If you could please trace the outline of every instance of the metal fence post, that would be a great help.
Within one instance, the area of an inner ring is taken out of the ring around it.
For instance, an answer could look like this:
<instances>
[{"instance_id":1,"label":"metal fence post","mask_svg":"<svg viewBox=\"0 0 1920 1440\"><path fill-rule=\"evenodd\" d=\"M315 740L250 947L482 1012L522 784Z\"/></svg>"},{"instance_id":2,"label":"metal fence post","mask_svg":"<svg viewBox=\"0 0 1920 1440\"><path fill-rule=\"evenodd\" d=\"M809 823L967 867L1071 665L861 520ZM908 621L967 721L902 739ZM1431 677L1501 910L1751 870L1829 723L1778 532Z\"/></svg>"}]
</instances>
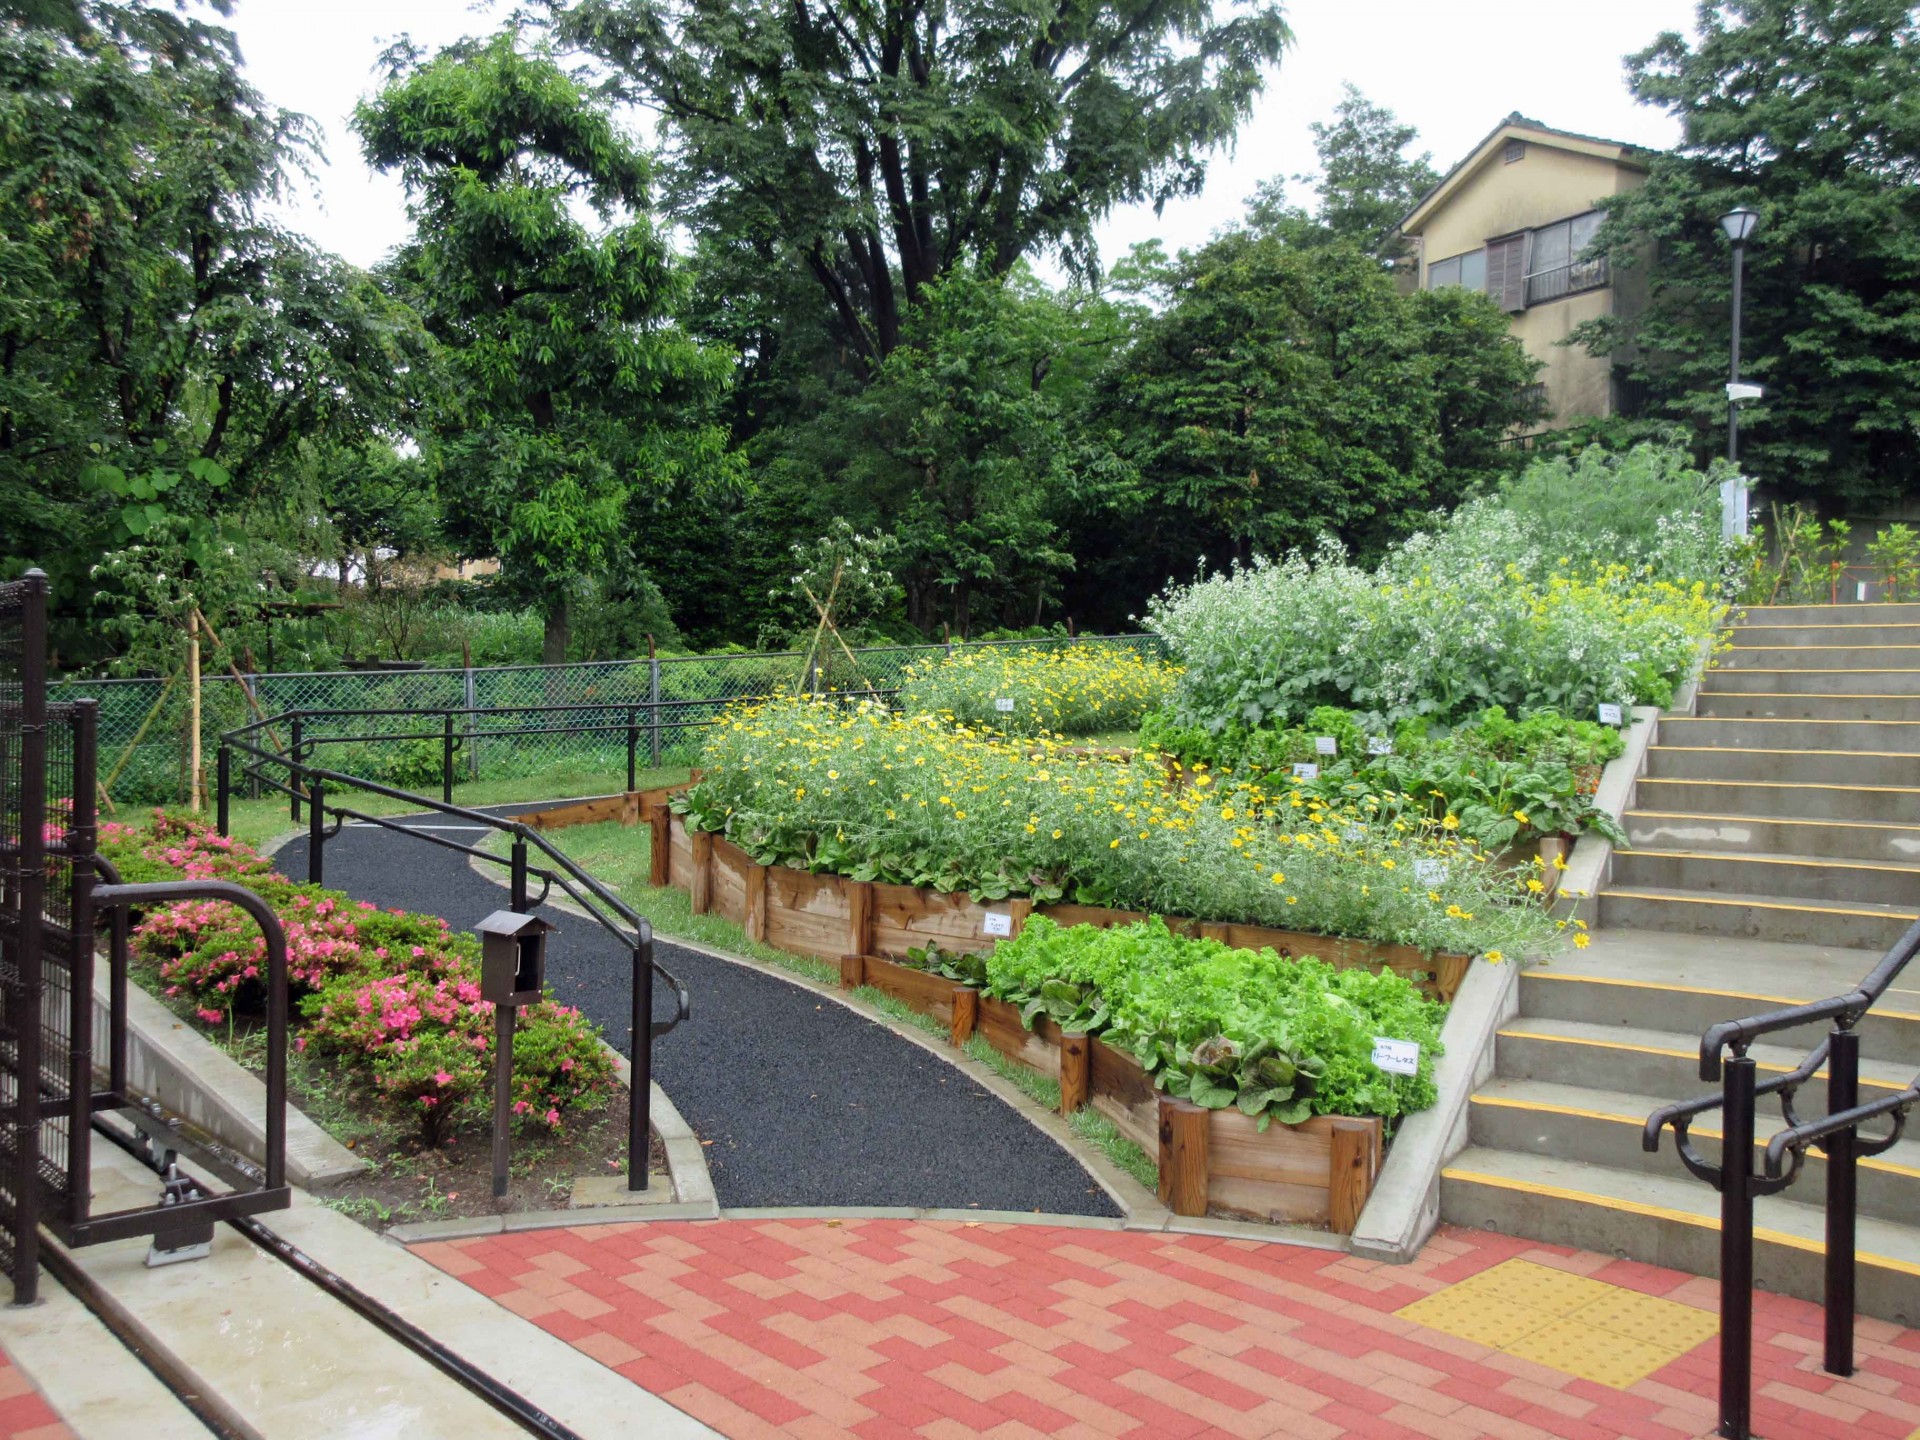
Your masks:
<instances>
[{"instance_id":1,"label":"metal fence post","mask_svg":"<svg viewBox=\"0 0 1920 1440\"><path fill-rule=\"evenodd\" d=\"M226 837L230 835L231 749L223 742L218 748L216 760L216 828L219 835Z\"/></svg>"},{"instance_id":2,"label":"metal fence post","mask_svg":"<svg viewBox=\"0 0 1920 1440\"><path fill-rule=\"evenodd\" d=\"M300 765L303 758L303 721L297 712L290 721L290 748L288 752L289 765L290 821L297 823L302 819L301 802L302 789Z\"/></svg>"},{"instance_id":3,"label":"metal fence post","mask_svg":"<svg viewBox=\"0 0 1920 1440\"><path fill-rule=\"evenodd\" d=\"M324 792L323 784L317 776L310 775L307 793L309 852L307 882L317 886L323 884L324 867L323 854L325 821Z\"/></svg>"},{"instance_id":4,"label":"metal fence post","mask_svg":"<svg viewBox=\"0 0 1920 1440\"><path fill-rule=\"evenodd\" d=\"M469 779L478 781L479 776L477 734L473 713L476 707L475 674L470 664L463 669L463 695L468 741L468 763Z\"/></svg>"},{"instance_id":5,"label":"metal fence post","mask_svg":"<svg viewBox=\"0 0 1920 1440\"><path fill-rule=\"evenodd\" d=\"M442 803L451 804L453 799L453 766L455 741L454 730L454 716L451 710L443 711L442 758Z\"/></svg>"},{"instance_id":6,"label":"metal fence post","mask_svg":"<svg viewBox=\"0 0 1920 1440\"><path fill-rule=\"evenodd\" d=\"M662 747L662 737L659 708L661 697L661 669L658 657L649 658L650 734L650 762L652 767L657 769L661 765Z\"/></svg>"},{"instance_id":7,"label":"metal fence post","mask_svg":"<svg viewBox=\"0 0 1920 1440\"><path fill-rule=\"evenodd\" d=\"M637 756L638 734L637 715L634 707L628 706L626 712L626 790L630 793L637 789Z\"/></svg>"},{"instance_id":8,"label":"metal fence post","mask_svg":"<svg viewBox=\"0 0 1920 1440\"><path fill-rule=\"evenodd\" d=\"M1719 1435L1730 1440L1749 1440L1751 1417L1751 1364L1753 1304L1753 1154L1755 1119L1756 1062L1743 1052L1729 1057L1724 1064L1722 1155L1720 1169L1721 1211L1720 1239L1721 1317L1720 1324Z\"/></svg>"},{"instance_id":9,"label":"metal fence post","mask_svg":"<svg viewBox=\"0 0 1920 1440\"><path fill-rule=\"evenodd\" d=\"M1831 1374L1846 1376L1854 1373L1854 1346L1857 1155L1857 1130L1851 1127L1827 1137L1823 1145L1826 1163L1825 1327L1824 1368ZM1831 1033L1828 1063L1828 1114L1838 1114L1856 1107L1858 1101L1859 1036L1843 1018Z\"/></svg>"},{"instance_id":10,"label":"metal fence post","mask_svg":"<svg viewBox=\"0 0 1920 1440\"><path fill-rule=\"evenodd\" d=\"M629 1191L645 1191L648 1187L653 989L652 942L650 931L643 936L633 952L629 1142Z\"/></svg>"}]
</instances>

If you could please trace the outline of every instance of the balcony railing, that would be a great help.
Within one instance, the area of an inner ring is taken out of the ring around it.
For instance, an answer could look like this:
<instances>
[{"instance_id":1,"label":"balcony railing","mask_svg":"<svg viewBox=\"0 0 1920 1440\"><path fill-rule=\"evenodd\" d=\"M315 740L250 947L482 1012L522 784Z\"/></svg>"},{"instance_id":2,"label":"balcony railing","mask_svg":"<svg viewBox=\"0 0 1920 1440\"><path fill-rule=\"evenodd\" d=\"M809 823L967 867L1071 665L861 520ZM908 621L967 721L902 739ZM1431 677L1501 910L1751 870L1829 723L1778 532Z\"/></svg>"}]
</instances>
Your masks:
<instances>
[{"instance_id":1,"label":"balcony railing","mask_svg":"<svg viewBox=\"0 0 1920 1440\"><path fill-rule=\"evenodd\" d=\"M1530 306L1548 302L1579 292L1605 287L1609 282L1608 262L1605 256L1592 256L1575 260L1567 264L1529 274L1526 280L1526 303Z\"/></svg>"}]
</instances>

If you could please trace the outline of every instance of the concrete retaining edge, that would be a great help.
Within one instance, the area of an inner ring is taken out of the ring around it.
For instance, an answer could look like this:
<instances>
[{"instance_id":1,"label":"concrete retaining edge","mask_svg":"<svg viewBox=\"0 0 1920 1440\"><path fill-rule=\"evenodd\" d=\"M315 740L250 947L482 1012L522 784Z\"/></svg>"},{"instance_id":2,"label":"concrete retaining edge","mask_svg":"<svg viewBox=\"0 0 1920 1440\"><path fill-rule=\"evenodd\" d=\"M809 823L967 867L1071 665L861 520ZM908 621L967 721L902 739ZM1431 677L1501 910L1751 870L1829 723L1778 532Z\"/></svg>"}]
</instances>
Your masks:
<instances>
[{"instance_id":1,"label":"concrete retaining edge","mask_svg":"<svg viewBox=\"0 0 1920 1440\"><path fill-rule=\"evenodd\" d=\"M1372 1194L1351 1237L1350 1252L1364 1258L1399 1264L1413 1261L1439 1221L1441 1169L1467 1145L1470 1096L1493 1075L1496 1032L1518 1012L1519 964L1473 961L1451 1007L1441 1035L1446 1052L1434 1066L1439 1098L1434 1106L1405 1118L1390 1146Z\"/></svg>"},{"instance_id":2,"label":"concrete retaining edge","mask_svg":"<svg viewBox=\"0 0 1920 1440\"><path fill-rule=\"evenodd\" d=\"M1605 767L1594 798L1596 806L1618 821L1634 799L1636 787L1645 763L1647 750L1657 741L1659 721L1663 712L1655 707L1633 707L1623 752ZM1613 843L1591 829L1577 838L1561 881L1554 913L1570 915L1581 901L1596 896L1610 878Z\"/></svg>"}]
</instances>

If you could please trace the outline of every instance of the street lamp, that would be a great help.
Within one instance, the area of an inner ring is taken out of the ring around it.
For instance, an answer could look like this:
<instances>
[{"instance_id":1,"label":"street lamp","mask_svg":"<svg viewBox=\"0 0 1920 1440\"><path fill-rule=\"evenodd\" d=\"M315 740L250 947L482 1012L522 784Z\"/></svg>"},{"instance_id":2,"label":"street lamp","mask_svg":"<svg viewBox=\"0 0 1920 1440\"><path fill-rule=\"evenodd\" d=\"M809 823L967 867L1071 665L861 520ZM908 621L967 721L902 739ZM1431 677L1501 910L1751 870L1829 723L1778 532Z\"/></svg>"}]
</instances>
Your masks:
<instances>
[{"instance_id":1,"label":"street lamp","mask_svg":"<svg viewBox=\"0 0 1920 1440\"><path fill-rule=\"evenodd\" d=\"M1744 260L1745 245L1758 229L1761 216L1743 205L1722 216L1719 223L1731 243L1733 253L1730 368L1728 385L1729 409L1728 460L1737 464L1739 431L1738 418L1740 399L1757 393L1757 387L1743 386L1740 379L1740 356Z\"/></svg>"}]
</instances>

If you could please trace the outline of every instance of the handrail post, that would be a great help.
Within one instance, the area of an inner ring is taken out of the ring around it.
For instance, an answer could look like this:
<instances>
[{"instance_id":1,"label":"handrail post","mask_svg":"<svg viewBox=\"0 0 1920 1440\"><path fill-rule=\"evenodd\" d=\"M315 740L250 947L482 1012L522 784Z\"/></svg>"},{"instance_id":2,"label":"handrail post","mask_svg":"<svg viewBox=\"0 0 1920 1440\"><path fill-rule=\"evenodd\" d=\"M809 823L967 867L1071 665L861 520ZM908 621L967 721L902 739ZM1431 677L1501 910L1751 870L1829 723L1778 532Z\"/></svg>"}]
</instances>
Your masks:
<instances>
[{"instance_id":1,"label":"handrail post","mask_svg":"<svg viewBox=\"0 0 1920 1440\"><path fill-rule=\"evenodd\" d=\"M632 1030L629 1108L629 1191L645 1191L648 1187L652 1042L653 977L651 932L644 930L633 952L631 1018Z\"/></svg>"},{"instance_id":2,"label":"handrail post","mask_svg":"<svg viewBox=\"0 0 1920 1440\"><path fill-rule=\"evenodd\" d=\"M626 711L626 789L629 794L637 789L637 759L638 731L636 709L630 705Z\"/></svg>"},{"instance_id":3,"label":"handrail post","mask_svg":"<svg viewBox=\"0 0 1920 1440\"><path fill-rule=\"evenodd\" d=\"M1833 1375L1848 1376L1854 1373L1854 1329L1856 1273L1857 1129L1851 1126L1826 1138L1824 1146L1826 1164L1825 1327L1824 1368ZM1854 1108L1858 1103L1859 1035L1844 1018L1832 1030L1828 1060L1828 1114L1835 1115Z\"/></svg>"},{"instance_id":4,"label":"handrail post","mask_svg":"<svg viewBox=\"0 0 1920 1440\"><path fill-rule=\"evenodd\" d=\"M523 837L516 836L511 846L510 879L510 909L515 913L528 913L528 891L529 887L527 846Z\"/></svg>"},{"instance_id":5,"label":"handrail post","mask_svg":"<svg viewBox=\"0 0 1920 1440\"><path fill-rule=\"evenodd\" d=\"M450 709L443 712L442 755L442 802L451 804L453 799L454 715Z\"/></svg>"},{"instance_id":6,"label":"handrail post","mask_svg":"<svg viewBox=\"0 0 1920 1440\"><path fill-rule=\"evenodd\" d=\"M290 719L290 747L288 752L290 788L290 821L297 824L301 819L301 790L299 765L303 757L303 724L301 716L297 713Z\"/></svg>"},{"instance_id":7,"label":"handrail post","mask_svg":"<svg viewBox=\"0 0 1920 1440\"><path fill-rule=\"evenodd\" d=\"M1721 1165L1720 1277L1721 1285L1719 1411L1718 1435L1729 1440L1749 1440L1750 1430L1753 1293L1753 1153L1755 1121L1756 1062L1742 1051L1725 1060L1723 1084L1723 1131Z\"/></svg>"},{"instance_id":8,"label":"handrail post","mask_svg":"<svg viewBox=\"0 0 1920 1440\"><path fill-rule=\"evenodd\" d=\"M224 740L217 749L216 766L216 830L221 837L228 837L230 831L231 750Z\"/></svg>"},{"instance_id":9,"label":"handrail post","mask_svg":"<svg viewBox=\"0 0 1920 1440\"><path fill-rule=\"evenodd\" d=\"M662 737L659 708L661 697L661 669L658 657L649 657L649 689L650 765L656 769L660 767L662 752Z\"/></svg>"},{"instance_id":10,"label":"handrail post","mask_svg":"<svg viewBox=\"0 0 1920 1440\"><path fill-rule=\"evenodd\" d=\"M323 850L325 835L324 785L317 775L309 774L307 795L308 807L308 883L317 886L324 883Z\"/></svg>"}]
</instances>

